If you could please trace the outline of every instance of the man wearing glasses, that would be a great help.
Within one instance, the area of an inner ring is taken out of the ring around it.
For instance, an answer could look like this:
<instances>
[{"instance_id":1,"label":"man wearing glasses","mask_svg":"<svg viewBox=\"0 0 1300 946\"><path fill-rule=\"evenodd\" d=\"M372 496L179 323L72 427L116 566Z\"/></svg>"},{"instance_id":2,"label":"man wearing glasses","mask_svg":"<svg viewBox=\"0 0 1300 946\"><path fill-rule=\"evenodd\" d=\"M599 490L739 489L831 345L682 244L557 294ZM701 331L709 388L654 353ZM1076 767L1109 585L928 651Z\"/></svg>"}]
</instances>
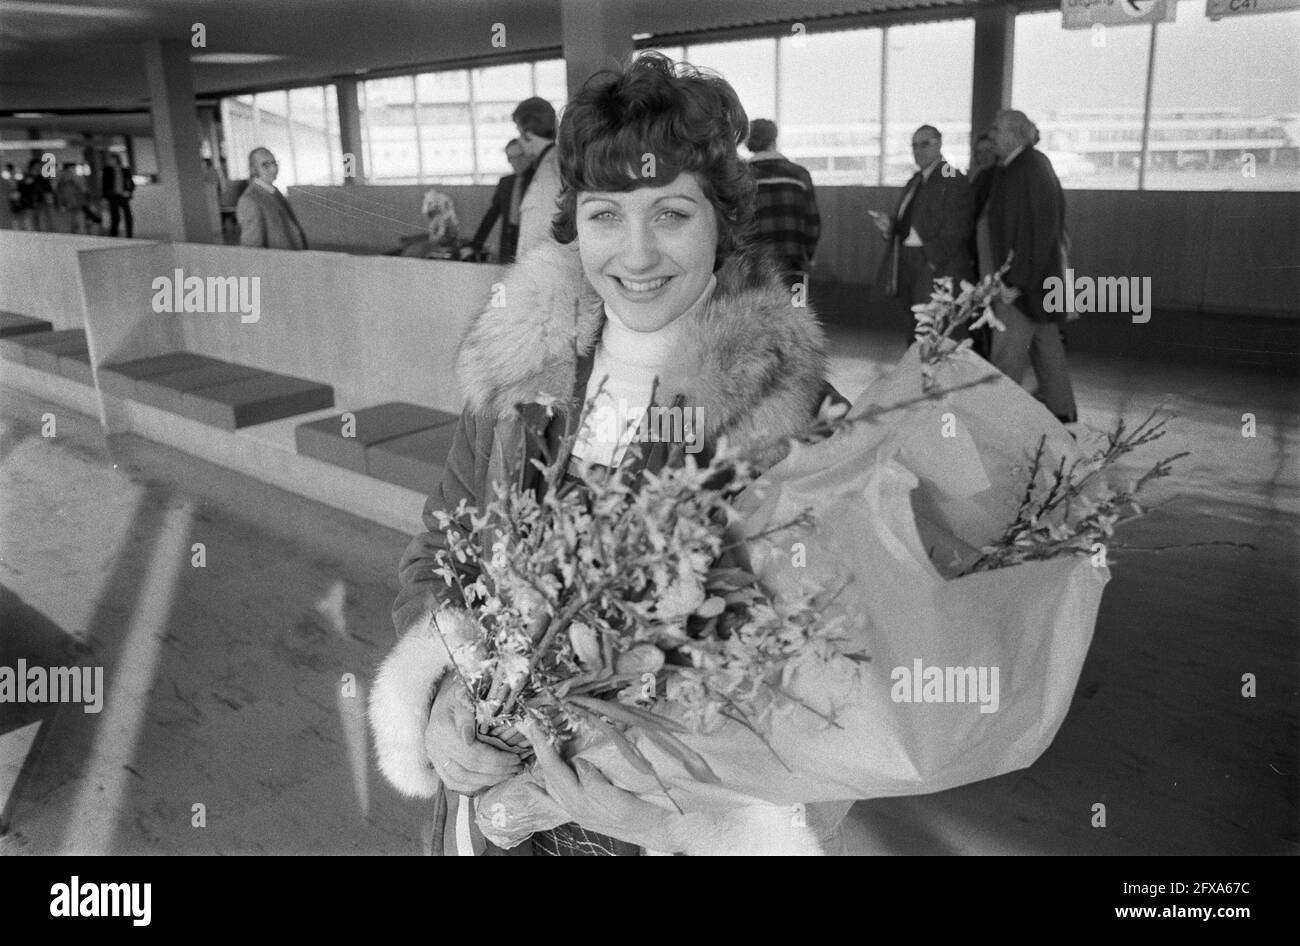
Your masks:
<instances>
[{"instance_id":1,"label":"man wearing glasses","mask_svg":"<svg viewBox=\"0 0 1300 946\"><path fill-rule=\"evenodd\" d=\"M922 125L913 134L911 147L918 170L908 182L896 210L892 215L877 211L868 211L881 234L890 244L878 283L886 286L886 295L901 299L909 306L930 301L934 279L946 276L954 278L954 289L962 279L970 280L974 276L968 241L973 225L973 196L964 174L943 160L941 133L931 125Z\"/></svg>"},{"instance_id":2,"label":"man wearing glasses","mask_svg":"<svg viewBox=\"0 0 1300 946\"><path fill-rule=\"evenodd\" d=\"M304 231L286 197L273 185L278 173L278 164L272 152L265 148L255 148L249 155L250 182L237 203L236 214L241 233L240 242L242 246L294 250L306 250L308 246Z\"/></svg>"}]
</instances>

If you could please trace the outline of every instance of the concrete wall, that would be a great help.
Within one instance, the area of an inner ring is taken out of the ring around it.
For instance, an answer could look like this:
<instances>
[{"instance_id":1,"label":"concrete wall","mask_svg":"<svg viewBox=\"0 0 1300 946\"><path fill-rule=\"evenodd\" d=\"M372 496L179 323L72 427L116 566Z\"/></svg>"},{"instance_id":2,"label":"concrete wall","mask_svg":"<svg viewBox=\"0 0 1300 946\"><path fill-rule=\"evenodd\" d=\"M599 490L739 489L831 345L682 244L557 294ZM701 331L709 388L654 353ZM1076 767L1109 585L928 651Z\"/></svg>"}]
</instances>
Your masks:
<instances>
[{"instance_id":1,"label":"concrete wall","mask_svg":"<svg viewBox=\"0 0 1300 946\"><path fill-rule=\"evenodd\" d=\"M84 252L78 279L85 294L85 319L96 363L123 361L180 349L333 385L340 407L362 407L388 400L407 400L457 413L462 402L453 371L455 351L470 318L484 306L501 271L495 266L310 252L297 253L197 244L117 241L115 246ZM232 277L258 280L257 321L244 322L240 312L158 313L153 309L157 277L175 278L177 268L187 277Z\"/></svg>"},{"instance_id":2,"label":"concrete wall","mask_svg":"<svg viewBox=\"0 0 1300 946\"><path fill-rule=\"evenodd\" d=\"M1300 193L1117 191L1066 191L1068 223L1073 243L1072 263L1078 275L1150 276L1157 308L1300 317ZM380 253L396 246L398 235L423 229L418 207L425 188L416 186L292 187L289 195L311 239L320 244ZM824 187L817 192L824 225L815 274L824 280L858 284L873 283L885 246L865 212L869 209L893 210L900 196L900 188ZM491 186L440 187L454 197L466 237L471 235L490 199Z\"/></svg>"},{"instance_id":3,"label":"concrete wall","mask_svg":"<svg viewBox=\"0 0 1300 946\"><path fill-rule=\"evenodd\" d=\"M79 250L133 245L122 239L14 231L0 229L0 309L49 320L55 329L83 328L83 312L77 254Z\"/></svg>"}]
</instances>

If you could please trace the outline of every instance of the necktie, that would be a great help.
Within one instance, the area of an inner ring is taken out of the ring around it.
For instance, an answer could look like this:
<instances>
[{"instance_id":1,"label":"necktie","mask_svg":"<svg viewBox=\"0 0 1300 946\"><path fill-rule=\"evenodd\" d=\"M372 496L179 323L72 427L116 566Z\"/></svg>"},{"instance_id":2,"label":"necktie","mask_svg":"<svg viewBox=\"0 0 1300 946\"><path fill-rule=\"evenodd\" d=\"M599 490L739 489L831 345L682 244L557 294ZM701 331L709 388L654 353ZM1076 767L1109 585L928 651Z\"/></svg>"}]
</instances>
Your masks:
<instances>
[{"instance_id":1,"label":"necktie","mask_svg":"<svg viewBox=\"0 0 1300 946\"><path fill-rule=\"evenodd\" d=\"M272 188L275 196L298 233L304 249L307 249L307 242L304 231L296 217L296 215L286 197L276 188Z\"/></svg>"},{"instance_id":2,"label":"necktie","mask_svg":"<svg viewBox=\"0 0 1300 946\"><path fill-rule=\"evenodd\" d=\"M915 207L916 207L920 191L925 184L925 176L919 172L914 179L909 198L899 219L895 234L901 239L906 239L911 229L911 223Z\"/></svg>"}]
</instances>

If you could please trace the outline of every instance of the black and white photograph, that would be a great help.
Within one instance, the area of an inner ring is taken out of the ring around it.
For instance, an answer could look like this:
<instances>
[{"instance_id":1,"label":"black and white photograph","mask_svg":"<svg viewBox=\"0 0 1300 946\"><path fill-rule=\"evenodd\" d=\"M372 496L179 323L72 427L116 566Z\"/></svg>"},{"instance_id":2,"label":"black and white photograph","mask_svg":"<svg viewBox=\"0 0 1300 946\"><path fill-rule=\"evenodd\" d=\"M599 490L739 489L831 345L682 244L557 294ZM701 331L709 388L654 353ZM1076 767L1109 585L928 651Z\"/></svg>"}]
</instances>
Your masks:
<instances>
[{"instance_id":1,"label":"black and white photograph","mask_svg":"<svg viewBox=\"0 0 1300 946\"><path fill-rule=\"evenodd\" d=\"M259 856L948 856L1089 858L1110 880L1076 899L1098 917L1239 923L1252 916L1251 875L1230 865L1300 854L1300 0L0 0L0 855L38 856L59 881L23 912L150 926L150 884L110 887L121 855L163 883L173 857Z\"/></svg>"}]
</instances>

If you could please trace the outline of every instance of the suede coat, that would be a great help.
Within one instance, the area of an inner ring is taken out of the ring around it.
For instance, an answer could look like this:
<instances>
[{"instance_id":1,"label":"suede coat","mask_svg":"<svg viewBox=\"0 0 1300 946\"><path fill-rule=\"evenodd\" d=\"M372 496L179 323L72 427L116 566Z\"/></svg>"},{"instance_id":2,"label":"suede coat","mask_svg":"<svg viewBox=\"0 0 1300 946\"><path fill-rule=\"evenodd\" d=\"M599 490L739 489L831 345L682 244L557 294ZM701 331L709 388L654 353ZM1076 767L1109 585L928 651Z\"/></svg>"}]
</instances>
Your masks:
<instances>
[{"instance_id":1,"label":"suede coat","mask_svg":"<svg viewBox=\"0 0 1300 946\"><path fill-rule=\"evenodd\" d=\"M400 791L413 796L432 796L439 785L422 743L434 689L447 667L447 655L432 621L436 614L444 626L462 607L434 570L436 554L446 545L433 513L486 502L495 482L512 481L536 486L541 476L529 461L540 456L543 446L529 430L544 430L545 439L555 444L576 422L605 318L603 302L583 274L577 249L551 243L533 251L508 271L496 300L471 323L458 355L458 376L466 398L440 485L425 503L423 532L410 542L399 567L401 589L392 612L400 643L381 668L371 696L371 719L381 771ZM702 410L704 456L713 453L724 436L731 445L764 447L760 464L775 462L786 452L779 438L799 435L811 424L825 397L839 397L825 380L824 336L813 312L783 282L772 261L756 251L734 253L716 272L717 286L687 330L680 361L661 377L657 402ZM817 842L804 827L779 828L790 821L788 810L760 804L725 816L699 816L690 829L696 854L741 848L772 853L818 853ZM681 461L682 446L659 443L640 446L637 462L650 470ZM554 400L557 408L548 423L542 401Z\"/></svg>"}]
</instances>

